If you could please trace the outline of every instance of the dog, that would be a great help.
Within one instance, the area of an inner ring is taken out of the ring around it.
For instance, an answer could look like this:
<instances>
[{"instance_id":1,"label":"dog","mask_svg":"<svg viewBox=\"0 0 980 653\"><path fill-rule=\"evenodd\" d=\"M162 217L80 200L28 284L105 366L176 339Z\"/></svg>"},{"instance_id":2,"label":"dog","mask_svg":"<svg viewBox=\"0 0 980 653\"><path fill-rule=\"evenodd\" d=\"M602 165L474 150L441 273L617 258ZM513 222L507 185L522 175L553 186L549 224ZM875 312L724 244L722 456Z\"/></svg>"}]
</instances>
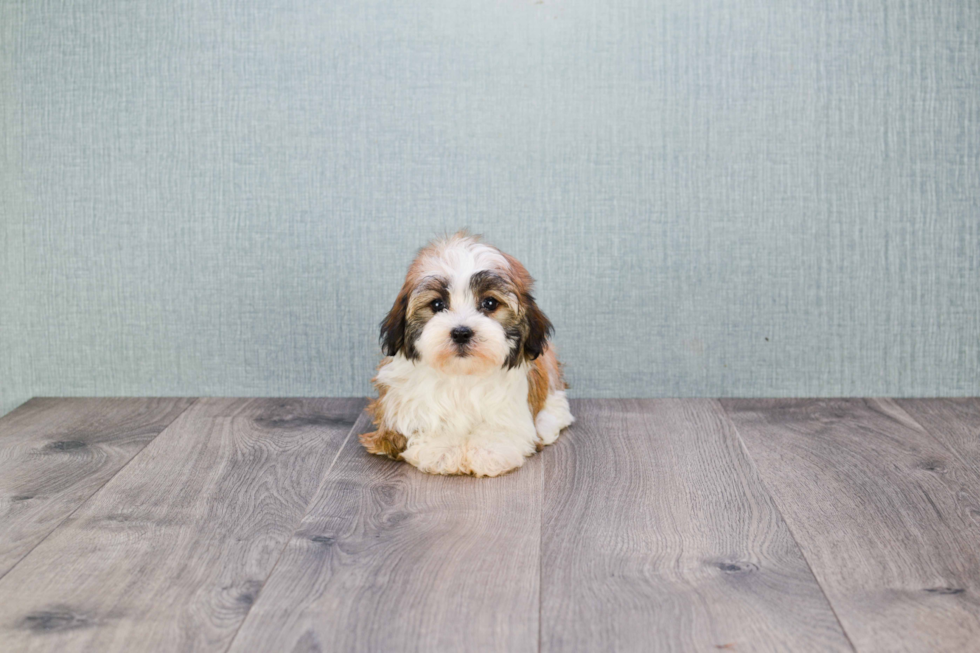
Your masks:
<instances>
[{"instance_id":1,"label":"dog","mask_svg":"<svg viewBox=\"0 0 980 653\"><path fill-rule=\"evenodd\" d=\"M373 382L379 396L368 407L377 430L359 436L368 452L407 462L426 473L447 475L468 474L479 477L495 477L520 467L528 457L557 440L562 429L573 423L561 367L549 339L554 328L531 295L533 280L523 265L514 258L466 232L436 240L420 250L391 309L380 325L380 340L385 354Z\"/></svg>"}]
</instances>

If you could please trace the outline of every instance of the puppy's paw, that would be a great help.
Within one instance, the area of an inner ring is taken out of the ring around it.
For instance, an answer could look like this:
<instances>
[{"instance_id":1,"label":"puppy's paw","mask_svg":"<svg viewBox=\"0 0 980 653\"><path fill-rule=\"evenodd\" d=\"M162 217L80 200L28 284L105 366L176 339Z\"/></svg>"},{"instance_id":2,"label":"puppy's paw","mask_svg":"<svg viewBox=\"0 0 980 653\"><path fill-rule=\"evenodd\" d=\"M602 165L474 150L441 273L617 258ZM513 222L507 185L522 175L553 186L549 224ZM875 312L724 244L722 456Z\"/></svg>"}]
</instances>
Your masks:
<instances>
[{"instance_id":1,"label":"puppy's paw","mask_svg":"<svg viewBox=\"0 0 980 653\"><path fill-rule=\"evenodd\" d=\"M469 472L478 477L484 476L489 477L495 477L513 470L523 465L525 457L530 454L513 445L496 443L488 443L486 444L471 444L467 452L467 459Z\"/></svg>"},{"instance_id":2,"label":"puppy's paw","mask_svg":"<svg viewBox=\"0 0 980 653\"><path fill-rule=\"evenodd\" d=\"M405 437L399 433L383 429L373 432L363 433L358 436L361 443L369 453L388 457L396 460L400 459L402 453L405 449L407 441Z\"/></svg>"},{"instance_id":3,"label":"puppy's paw","mask_svg":"<svg viewBox=\"0 0 980 653\"><path fill-rule=\"evenodd\" d=\"M411 445L402 454L402 459L416 467L423 472L433 474L448 475L465 474L469 472L465 465L465 450L462 446L452 445L437 446L433 445Z\"/></svg>"},{"instance_id":4,"label":"puppy's paw","mask_svg":"<svg viewBox=\"0 0 980 653\"><path fill-rule=\"evenodd\" d=\"M558 439L560 431L575 421L571 413L565 391L554 391L548 397L546 403L535 419L535 425L541 447L552 444Z\"/></svg>"}]
</instances>

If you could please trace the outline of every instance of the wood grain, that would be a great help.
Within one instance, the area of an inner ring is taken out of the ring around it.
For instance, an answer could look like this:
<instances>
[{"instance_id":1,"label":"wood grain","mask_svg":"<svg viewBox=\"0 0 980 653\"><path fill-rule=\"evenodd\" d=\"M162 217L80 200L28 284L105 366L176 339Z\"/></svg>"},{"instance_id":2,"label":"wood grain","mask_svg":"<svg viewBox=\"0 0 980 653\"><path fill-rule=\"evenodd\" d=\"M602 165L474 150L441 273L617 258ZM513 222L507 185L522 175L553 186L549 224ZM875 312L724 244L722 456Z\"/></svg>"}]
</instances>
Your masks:
<instances>
[{"instance_id":1,"label":"wood grain","mask_svg":"<svg viewBox=\"0 0 980 653\"><path fill-rule=\"evenodd\" d=\"M954 453L966 464L980 473L980 398L942 398L940 399L900 399L895 401L934 437Z\"/></svg>"},{"instance_id":2,"label":"wood grain","mask_svg":"<svg viewBox=\"0 0 980 653\"><path fill-rule=\"evenodd\" d=\"M545 471L542 559L541 651L573 651L852 650L847 639L787 528L759 480L721 407L714 400L581 400L572 405L578 421L556 445L544 451Z\"/></svg>"},{"instance_id":3,"label":"wood grain","mask_svg":"<svg viewBox=\"0 0 980 653\"><path fill-rule=\"evenodd\" d=\"M250 400L202 399L173 423L89 501L0 581L0 638L10 650L105 651L181 650L222 651L227 647L363 407L364 400Z\"/></svg>"},{"instance_id":4,"label":"wood grain","mask_svg":"<svg viewBox=\"0 0 980 653\"><path fill-rule=\"evenodd\" d=\"M73 511L101 487L192 403L192 399L174 398L135 399L97 398L48 399L36 397L0 420L0 577L4 576L17 562L50 533Z\"/></svg>"},{"instance_id":5,"label":"wood grain","mask_svg":"<svg viewBox=\"0 0 980 653\"><path fill-rule=\"evenodd\" d=\"M538 639L538 613L541 456L534 456L518 471L499 478L442 477L423 474L408 465L368 455L353 437L346 445L311 509L234 641L231 651L535 651Z\"/></svg>"},{"instance_id":6,"label":"wood grain","mask_svg":"<svg viewBox=\"0 0 980 653\"><path fill-rule=\"evenodd\" d=\"M892 400L731 400L724 403L761 474L858 651L975 651L980 638L980 484L977 474L931 436Z\"/></svg>"}]
</instances>

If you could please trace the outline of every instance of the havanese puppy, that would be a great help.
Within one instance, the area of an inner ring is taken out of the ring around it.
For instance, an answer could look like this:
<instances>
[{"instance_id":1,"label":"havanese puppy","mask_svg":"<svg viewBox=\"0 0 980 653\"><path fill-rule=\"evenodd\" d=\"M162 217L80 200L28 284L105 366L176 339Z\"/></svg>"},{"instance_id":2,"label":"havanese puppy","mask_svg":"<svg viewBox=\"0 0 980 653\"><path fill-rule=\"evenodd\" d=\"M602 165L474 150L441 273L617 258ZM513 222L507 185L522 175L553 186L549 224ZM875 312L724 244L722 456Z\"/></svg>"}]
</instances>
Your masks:
<instances>
[{"instance_id":1,"label":"havanese puppy","mask_svg":"<svg viewBox=\"0 0 980 653\"><path fill-rule=\"evenodd\" d=\"M531 295L533 280L521 262L474 237L464 232L433 242L419 252L390 311L381 325L381 341L385 355L374 381L379 396L369 407L378 430L359 436L368 452L404 460L426 473L496 476L520 467L528 456L556 440L561 430L573 422L560 365L549 342L552 326Z\"/></svg>"}]
</instances>

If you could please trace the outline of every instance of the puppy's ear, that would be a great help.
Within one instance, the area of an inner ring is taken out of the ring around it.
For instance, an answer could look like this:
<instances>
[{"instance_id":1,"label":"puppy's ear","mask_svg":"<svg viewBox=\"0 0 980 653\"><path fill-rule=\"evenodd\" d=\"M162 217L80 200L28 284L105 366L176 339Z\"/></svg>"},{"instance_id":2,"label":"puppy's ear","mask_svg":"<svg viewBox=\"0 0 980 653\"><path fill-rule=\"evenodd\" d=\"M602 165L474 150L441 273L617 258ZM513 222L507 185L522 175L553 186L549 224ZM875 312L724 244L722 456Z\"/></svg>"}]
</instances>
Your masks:
<instances>
[{"instance_id":1,"label":"puppy's ear","mask_svg":"<svg viewBox=\"0 0 980 653\"><path fill-rule=\"evenodd\" d=\"M547 347L547 341L553 331L552 324L538 306L530 292L533 286L533 279L523 265L511 255L501 252L499 253L507 260L511 277L516 287L523 310L523 326L521 330L523 338L519 354L516 350L508 361L508 365L512 367L517 364L521 354L527 360L533 360L543 353Z\"/></svg>"},{"instance_id":2,"label":"puppy's ear","mask_svg":"<svg viewBox=\"0 0 980 653\"><path fill-rule=\"evenodd\" d=\"M380 340L383 351L388 356L395 356L405 346L405 334L407 319L409 289L406 285L401 290L387 316L380 324Z\"/></svg>"},{"instance_id":3,"label":"puppy's ear","mask_svg":"<svg viewBox=\"0 0 980 653\"><path fill-rule=\"evenodd\" d=\"M533 360L543 353L547 347L547 341L553 332L553 327L550 321L537 305L533 297L529 294L524 294L525 318L527 325L527 335L523 344L524 355L529 360Z\"/></svg>"}]
</instances>

